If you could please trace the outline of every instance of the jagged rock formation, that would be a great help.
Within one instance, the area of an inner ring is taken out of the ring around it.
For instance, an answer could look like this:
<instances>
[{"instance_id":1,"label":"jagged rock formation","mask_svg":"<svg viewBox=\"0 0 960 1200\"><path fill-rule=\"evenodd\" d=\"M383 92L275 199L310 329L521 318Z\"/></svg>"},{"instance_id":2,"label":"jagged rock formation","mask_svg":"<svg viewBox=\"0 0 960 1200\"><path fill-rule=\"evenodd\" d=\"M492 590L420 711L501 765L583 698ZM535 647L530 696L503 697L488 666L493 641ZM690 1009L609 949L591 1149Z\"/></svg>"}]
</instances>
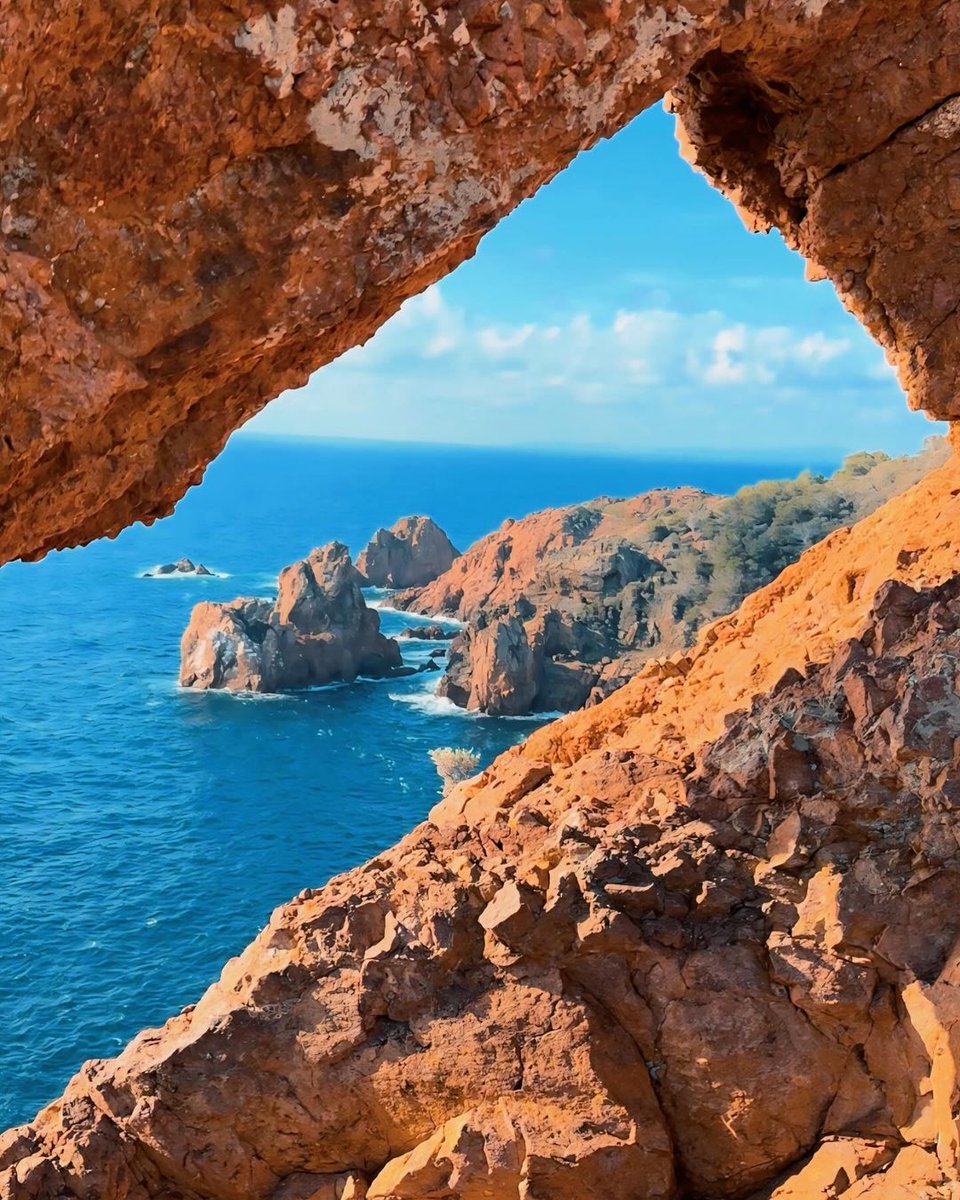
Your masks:
<instances>
[{"instance_id":1,"label":"jagged rock formation","mask_svg":"<svg viewBox=\"0 0 960 1200\"><path fill-rule=\"evenodd\" d=\"M446 534L429 516L411 516L399 520L388 529L378 529L357 559L357 568L367 585L385 588L400 588L421 587L431 582L448 570L460 554Z\"/></svg>"},{"instance_id":2,"label":"jagged rock formation","mask_svg":"<svg viewBox=\"0 0 960 1200\"><path fill-rule=\"evenodd\" d=\"M89 1064L38 1121L0 1141L0 1195L7 1198L127 1200L356 1195L378 1200L449 1195L469 1200L602 1196L611 1200L838 1195L850 1200L947 1197L958 1186L956 909L960 898L960 830L956 789L960 735L960 580L957 575L960 466L955 460L857 526L838 531L706 634L692 654L649 664L637 679L606 702L546 728L450 795L394 850L285 906L197 1006L140 1037L114 1062Z\"/></svg>"},{"instance_id":3,"label":"jagged rock formation","mask_svg":"<svg viewBox=\"0 0 960 1200\"><path fill-rule=\"evenodd\" d=\"M463 707L507 715L578 708L622 686L651 658L691 647L702 625L736 607L746 595L769 581L830 530L863 517L943 463L950 452L946 440L936 438L919 455L892 460L881 454L852 455L828 481L815 476L745 488L730 498L687 488L654 490L629 500L602 499L505 522L501 529L476 543L431 585L393 597L393 605L467 622L451 649L440 692Z\"/></svg>"},{"instance_id":4,"label":"jagged rock formation","mask_svg":"<svg viewBox=\"0 0 960 1200\"><path fill-rule=\"evenodd\" d=\"M379 614L365 605L358 574L344 545L334 542L313 551L308 557L285 568L279 575L277 600L241 598L225 604L208 602L196 605L181 643L180 683L183 687L269 693L355 679L358 675L381 676L397 673L403 666L398 644L380 633Z\"/></svg>"},{"instance_id":5,"label":"jagged rock formation","mask_svg":"<svg viewBox=\"0 0 960 1200\"><path fill-rule=\"evenodd\" d=\"M270 7L239 0L217 6L186 0L78 8L73 0L21 0L2 17L0 141L0 387L5 409L0 448L0 559L32 557L165 514L238 425L273 396L372 333L403 301L471 254L483 232L586 148L672 89L692 158L734 198L753 225L779 225L887 347L914 402L936 416L957 417L958 264L948 212L956 194L951 163L960 140L960 20L953 5L921 0L890 6L835 0L549 0L465 0L453 7L299 0Z\"/></svg>"}]
</instances>

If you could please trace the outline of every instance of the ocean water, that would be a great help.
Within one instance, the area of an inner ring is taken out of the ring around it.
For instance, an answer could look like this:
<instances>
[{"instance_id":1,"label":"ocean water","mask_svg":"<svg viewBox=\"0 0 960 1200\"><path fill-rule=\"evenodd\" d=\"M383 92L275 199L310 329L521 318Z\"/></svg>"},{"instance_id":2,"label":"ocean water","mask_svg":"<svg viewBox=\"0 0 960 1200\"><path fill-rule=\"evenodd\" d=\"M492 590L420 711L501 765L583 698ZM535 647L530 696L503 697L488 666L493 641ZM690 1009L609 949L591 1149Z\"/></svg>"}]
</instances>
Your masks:
<instances>
[{"instance_id":1,"label":"ocean water","mask_svg":"<svg viewBox=\"0 0 960 1200\"><path fill-rule=\"evenodd\" d=\"M0 624L5 632L3 693L0 702L0 1129L28 1119L59 1092L84 1059L114 1055L130 1037L191 1003L265 923L274 906L385 849L426 814L439 792L428 749L449 744L473 747L485 764L538 723L478 718L452 711L429 693L434 675L270 698L184 693L176 687L179 638L194 602L271 593L279 568L333 537L359 550L376 527L416 511L433 515L462 548L509 517L602 494L631 495L653 486L690 484L725 493L757 479L792 475L804 467L832 471L837 462L712 463L353 443L288 442L236 437L172 517L149 528L134 527L115 540L0 569ZM224 574L216 579L143 579L144 569L186 555ZM384 629L394 633L412 619L384 610ZM403 651L412 662L429 649L413 642Z\"/></svg>"}]
</instances>

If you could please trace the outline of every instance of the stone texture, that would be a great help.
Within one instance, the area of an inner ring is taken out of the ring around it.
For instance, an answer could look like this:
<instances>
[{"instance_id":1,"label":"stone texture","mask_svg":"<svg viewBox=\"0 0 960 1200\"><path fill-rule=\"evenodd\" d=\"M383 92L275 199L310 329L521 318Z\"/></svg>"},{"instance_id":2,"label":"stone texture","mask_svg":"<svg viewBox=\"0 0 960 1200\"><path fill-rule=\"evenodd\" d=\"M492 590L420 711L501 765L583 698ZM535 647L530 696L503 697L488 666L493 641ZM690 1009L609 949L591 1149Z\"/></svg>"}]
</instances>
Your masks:
<instances>
[{"instance_id":1,"label":"stone texture","mask_svg":"<svg viewBox=\"0 0 960 1200\"><path fill-rule=\"evenodd\" d=\"M355 679L359 675L382 676L397 673L403 666L398 644L380 633L379 614L365 605L357 572L344 545L334 542L313 551L307 558L283 569L279 577L276 601L244 597L226 604L209 602L196 605L181 643L180 683L182 687L269 693Z\"/></svg>"},{"instance_id":2,"label":"stone texture","mask_svg":"<svg viewBox=\"0 0 960 1200\"><path fill-rule=\"evenodd\" d=\"M837 532L734 614L710 627L690 654L647 666L638 681L603 703L544 729L438 803L428 820L391 851L285 906L196 1006L135 1040L115 1061L86 1064L59 1101L0 1143L0 1195L6 1200L286 1197L311 1188L323 1198L347 1186L380 1200L453 1196L514 1200L523 1196L656 1198L846 1196L848 1200L950 1197L958 1188L957 908L959 903L960 577L956 573L960 465L955 460L854 528Z\"/></svg>"},{"instance_id":3,"label":"stone texture","mask_svg":"<svg viewBox=\"0 0 960 1200\"><path fill-rule=\"evenodd\" d=\"M0 43L0 378L5 410L0 445L0 559L31 557L164 515L223 445L230 431L279 393L371 334L406 299L471 255L484 232L598 138L612 133L671 88L691 154L757 225L778 224L885 344L915 402L937 416L956 416L957 263L953 245L955 97L960 91L960 19L953 5L927 0L888 5L849 0L518 0L507 5L467 0L454 7L408 4L169 0L78 7L74 0L22 0L3 13Z\"/></svg>"},{"instance_id":4,"label":"stone texture","mask_svg":"<svg viewBox=\"0 0 960 1200\"><path fill-rule=\"evenodd\" d=\"M459 554L446 534L430 517L413 516L401 519L388 529L379 529L357 559L357 568L367 584L383 588L400 588L421 587L431 582L448 570Z\"/></svg>"}]
</instances>

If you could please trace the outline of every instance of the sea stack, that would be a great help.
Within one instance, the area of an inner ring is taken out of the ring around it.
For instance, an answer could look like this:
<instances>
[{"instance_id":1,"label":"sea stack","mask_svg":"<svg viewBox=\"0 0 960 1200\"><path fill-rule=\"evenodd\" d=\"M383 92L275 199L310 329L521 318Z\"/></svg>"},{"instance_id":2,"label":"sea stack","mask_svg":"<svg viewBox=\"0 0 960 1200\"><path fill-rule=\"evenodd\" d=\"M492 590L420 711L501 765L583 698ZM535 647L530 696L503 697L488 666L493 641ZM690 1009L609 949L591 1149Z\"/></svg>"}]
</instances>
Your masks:
<instances>
[{"instance_id":1,"label":"sea stack","mask_svg":"<svg viewBox=\"0 0 960 1200\"><path fill-rule=\"evenodd\" d=\"M195 607L181 643L180 683L182 687L265 693L306 688L336 681L352 681L359 675L386 677L403 669L398 643L380 633L379 614L366 606L360 587L360 577L345 545L333 541L280 572L277 601L243 597L227 603L201 603Z\"/></svg>"},{"instance_id":2,"label":"sea stack","mask_svg":"<svg viewBox=\"0 0 960 1200\"><path fill-rule=\"evenodd\" d=\"M447 571L460 554L441 527L428 516L411 516L400 519L388 529L382 528L376 531L357 561L357 568L368 585L386 588L401 588L422 587L436 579Z\"/></svg>"}]
</instances>

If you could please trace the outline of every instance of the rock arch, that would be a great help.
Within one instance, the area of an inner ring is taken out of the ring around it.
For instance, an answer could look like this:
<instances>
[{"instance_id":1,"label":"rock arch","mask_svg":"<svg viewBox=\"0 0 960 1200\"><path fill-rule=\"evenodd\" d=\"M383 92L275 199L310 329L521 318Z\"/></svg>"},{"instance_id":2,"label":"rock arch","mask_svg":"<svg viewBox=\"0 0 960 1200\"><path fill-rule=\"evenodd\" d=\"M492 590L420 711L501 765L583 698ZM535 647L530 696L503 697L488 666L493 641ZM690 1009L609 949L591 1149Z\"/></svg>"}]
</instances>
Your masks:
<instances>
[{"instance_id":1,"label":"rock arch","mask_svg":"<svg viewBox=\"0 0 960 1200\"><path fill-rule=\"evenodd\" d=\"M958 473L957 459L855 528L839 531L706 633L693 653L653 664L604 704L545 729L458 790L393 851L284 907L198 1004L138 1039L114 1062L88 1064L33 1124L0 1138L0 1196L7 1200L375 1200L427 1197L496 1200L866 1197L949 1196L958 1188L958 960L952 937L960 893L957 839ZM151 0L145 5L25 0L0 15L0 276L2 558L39 555L164 513L242 419L318 365L370 334L404 299L468 255L486 228L588 145L670 90L689 154L757 226L778 225L886 346L914 403L937 417L954 418L959 5L915 0L895 6L846 0L694 0L649 4L620 0L428 0L256 3L252 0Z\"/></svg>"},{"instance_id":2,"label":"rock arch","mask_svg":"<svg viewBox=\"0 0 960 1200\"><path fill-rule=\"evenodd\" d=\"M0 560L36 556L166 514L236 427L271 398L371 333L406 299L471 254L485 230L590 145L671 90L690 155L757 226L778 225L887 347L914 402L938 418L954 416L955 264L951 233L960 198L952 161L960 128L960 39L955 5L916 0L896 8L841 0L475 0L340 1L156 0L137 6L25 0L0 15L0 379L4 413L0 437Z\"/></svg>"}]
</instances>

